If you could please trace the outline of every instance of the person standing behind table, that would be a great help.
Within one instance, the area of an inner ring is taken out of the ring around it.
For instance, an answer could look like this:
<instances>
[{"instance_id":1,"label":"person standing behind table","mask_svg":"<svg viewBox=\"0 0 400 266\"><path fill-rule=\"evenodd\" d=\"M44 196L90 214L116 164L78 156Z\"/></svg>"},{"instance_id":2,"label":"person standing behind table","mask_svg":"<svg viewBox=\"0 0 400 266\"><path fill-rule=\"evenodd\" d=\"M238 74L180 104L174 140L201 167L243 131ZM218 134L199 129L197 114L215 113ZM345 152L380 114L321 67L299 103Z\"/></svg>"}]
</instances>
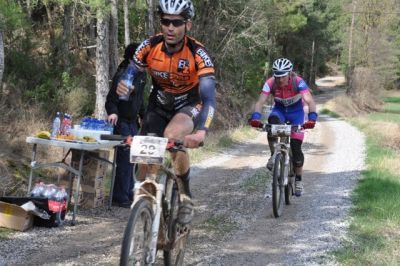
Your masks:
<instances>
[{"instance_id":1,"label":"person standing behind table","mask_svg":"<svg viewBox=\"0 0 400 266\"><path fill-rule=\"evenodd\" d=\"M138 119L142 119L144 115L144 110L143 95L146 78L146 74L142 71L134 83L135 89L129 96L128 100L121 100L117 94L116 89L121 76L124 72L129 64L138 45L137 43L132 43L125 48L124 59L120 64L112 80L112 84L106 100L105 106L108 116L108 121L114 125L114 134L126 136L130 135L133 136L138 133L140 125ZM113 195L113 205L129 208L133 199L133 186L134 188L133 165L129 160L129 149L121 147L117 149L116 165L117 163Z\"/></svg>"}]
</instances>

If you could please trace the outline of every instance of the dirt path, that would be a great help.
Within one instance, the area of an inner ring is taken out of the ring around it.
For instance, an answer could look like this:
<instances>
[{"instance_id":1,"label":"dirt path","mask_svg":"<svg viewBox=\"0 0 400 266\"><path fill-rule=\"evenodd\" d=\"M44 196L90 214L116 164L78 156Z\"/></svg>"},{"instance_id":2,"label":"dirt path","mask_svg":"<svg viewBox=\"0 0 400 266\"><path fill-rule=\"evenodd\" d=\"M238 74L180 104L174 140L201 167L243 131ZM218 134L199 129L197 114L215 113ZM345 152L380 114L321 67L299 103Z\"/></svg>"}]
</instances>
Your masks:
<instances>
[{"instance_id":1,"label":"dirt path","mask_svg":"<svg viewBox=\"0 0 400 266\"><path fill-rule=\"evenodd\" d=\"M196 212L191 239L186 258L187 265L285 265L335 264L326 253L337 247L344 234L346 226L345 219L351 203L349 197L363 164L363 136L355 129L343 121L321 116L317 128L308 132L304 146L306 157L304 180L306 193L300 198L295 198L293 204L284 208L283 216L278 219L272 217L271 198L264 198L265 191L270 191L270 179L266 179L265 163L269 155L267 148L266 136L263 132L254 140L239 144L230 150L224 151L201 163L192 167L192 184L196 207ZM110 212L103 209L88 210L79 213L77 226L67 226L51 229L36 227L26 233L17 233L11 240L0 241L0 265L117 265L122 234L129 214L126 209L114 208ZM339 91L327 89L328 92L317 98L320 103Z\"/></svg>"}]
</instances>

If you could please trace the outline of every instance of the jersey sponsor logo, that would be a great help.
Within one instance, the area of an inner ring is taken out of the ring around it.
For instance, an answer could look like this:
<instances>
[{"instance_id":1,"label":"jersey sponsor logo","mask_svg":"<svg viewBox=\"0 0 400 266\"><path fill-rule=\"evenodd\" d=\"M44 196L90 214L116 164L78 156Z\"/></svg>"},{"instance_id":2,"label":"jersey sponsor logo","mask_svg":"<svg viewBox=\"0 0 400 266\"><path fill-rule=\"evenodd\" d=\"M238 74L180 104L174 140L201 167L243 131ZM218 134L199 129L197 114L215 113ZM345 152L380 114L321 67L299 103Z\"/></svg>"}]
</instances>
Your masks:
<instances>
[{"instance_id":1,"label":"jersey sponsor logo","mask_svg":"<svg viewBox=\"0 0 400 266\"><path fill-rule=\"evenodd\" d=\"M214 67L214 66L211 59L205 50L201 48L199 48L198 50L197 48L196 54L198 54L202 59L203 60L206 67Z\"/></svg>"},{"instance_id":2,"label":"jersey sponsor logo","mask_svg":"<svg viewBox=\"0 0 400 266\"><path fill-rule=\"evenodd\" d=\"M169 75L169 73L167 72L157 71L152 69L151 71L152 71L153 76L157 78L168 79Z\"/></svg>"},{"instance_id":3,"label":"jersey sponsor logo","mask_svg":"<svg viewBox=\"0 0 400 266\"><path fill-rule=\"evenodd\" d=\"M300 100L301 100L302 96L301 94L298 94L294 96L289 98L284 99L282 98L275 97L274 99L275 101L280 103L287 107L288 106L292 105Z\"/></svg>"},{"instance_id":4,"label":"jersey sponsor logo","mask_svg":"<svg viewBox=\"0 0 400 266\"><path fill-rule=\"evenodd\" d=\"M199 114L200 112L200 110L195 107L193 107L190 111L191 115L192 113L192 118L196 118Z\"/></svg>"},{"instance_id":5,"label":"jersey sponsor logo","mask_svg":"<svg viewBox=\"0 0 400 266\"><path fill-rule=\"evenodd\" d=\"M267 82L266 81L263 87L262 91L269 93L270 92L270 88Z\"/></svg>"},{"instance_id":6,"label":"jersey sponsor logo","mask_svg":"<svg viewBox=\"0 0 400 266\"><path fill-rule=\"evenodd\" d=\"M180 59L178 62L177 72L185 74L189 74L190 73L189 68L189 60L185 59Z\"/></svg>"},{"instance_id":7,"label":"jersey sponsor logo","mask_svg":"<svg viewBox=\"0 0 400 266\"><path fill-rule=\"evenodd\" d=\"M304 89L308 88L308 87L304 80L301 80L298 85L299 90L300 89Z\"/></svg>"}]
</instances>

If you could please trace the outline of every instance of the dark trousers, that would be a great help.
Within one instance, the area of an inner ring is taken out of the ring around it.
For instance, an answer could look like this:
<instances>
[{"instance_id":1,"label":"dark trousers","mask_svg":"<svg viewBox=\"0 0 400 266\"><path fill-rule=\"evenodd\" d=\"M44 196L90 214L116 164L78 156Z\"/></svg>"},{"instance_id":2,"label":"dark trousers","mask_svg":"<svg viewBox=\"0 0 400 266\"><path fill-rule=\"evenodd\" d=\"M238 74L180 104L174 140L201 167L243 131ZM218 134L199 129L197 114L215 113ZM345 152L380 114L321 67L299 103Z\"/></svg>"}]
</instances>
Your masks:
<instances>
[{"instance_id":1,"label":"dark trousers","mask_svg":"<svg viewBox=\"0 0 400 266\"><path fill-rule=\"evenodd\" d=\"M119 203L124 203L133 200L134 176L133 165L129 161L129 156L130 152L129 147L118 147L117 150L116 165L117 163L115 180L113 194L113 201ZM114 129L114 134L126 136L130 135L133 136L137 134L138 128L136 122L128 122L120 119Z\"/></svg>"}]
</instances>

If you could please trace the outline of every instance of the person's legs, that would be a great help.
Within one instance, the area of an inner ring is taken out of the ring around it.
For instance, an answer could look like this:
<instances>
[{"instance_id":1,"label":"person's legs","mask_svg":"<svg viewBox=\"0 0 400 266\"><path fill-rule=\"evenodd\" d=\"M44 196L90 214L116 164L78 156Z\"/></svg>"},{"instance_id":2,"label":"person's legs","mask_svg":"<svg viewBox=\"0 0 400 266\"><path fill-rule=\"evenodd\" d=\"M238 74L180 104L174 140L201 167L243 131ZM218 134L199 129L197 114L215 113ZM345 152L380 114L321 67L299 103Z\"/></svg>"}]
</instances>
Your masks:
<instances>
[{"instance_id":1,"label":"person's legs","mask_svg":"<svg viewBox=\"0 0 400 266\"><path fill-rule=\"evenodd\" d=\"M117 150L116 165L117 163L116 172L114 185L113 196L113 202L114 202L122 207L129 207L132 200L133 195L132 191L134 186L133 171L133 166L129 160L129 148L123 147L118 147ZM135 135L137 132L136 124L120 120L116 126L113 133L125 136L131 135Z\"/></svg>"},{"instance_id":2,"label":"person's legs","mask_svg":"<svg viewBox=\"0 0 400 266\"><path fill-rule=\"evenodd\" d=\"M269 135L271 134L268 134L268 143L270 150L270 157L267 163L267 168L270 170L272 170L273 166L273 159L272 157L275 151L275 146L277 142L278 138L279 137L274 137ZM278 110L277 109L273 109L269 117L268 118L268 123L271 124L281 124L285 122L285 118L282 113Z\"/></svg>"},{"instance_id":3,"label":"person's legs","mask_svg":"<svg viewBox=\"0 0 400 266\"><path fill-rule=\"evenodd\" d=\"M303 189L303 182L302 178L304 159L304 155L302 151L301 146L303 142L304 136L304 131L300 132L292 132L291 139L290 143L293 156L293 162L295 177L295 196L301 196ZM292 125L303 125L304 121L304 110L302 109L295 112L288 113L287 118Z\"/></svg>"},{"instance_id":4,"label":"person's legs","mask_svg":"<svg viewBox=\"0 0 400 266\"><path fill-rule=\"evenodd\" d=\"M182 185L181 187L183 190L180 196L180 205L178 213L178 221L182 224L187 224L191 222L193 215L193 204L191 200L191 195L189 183L190 164L189 159L188 153L179 151L172 154L172 158L175 172L177 176L180 180ZM164 132L164 136L168 138L183 140L184 137L192 132L194 128L194 123L191 117L184 113L177 113L171 120Z\"/></svg>"}]
</instances>

